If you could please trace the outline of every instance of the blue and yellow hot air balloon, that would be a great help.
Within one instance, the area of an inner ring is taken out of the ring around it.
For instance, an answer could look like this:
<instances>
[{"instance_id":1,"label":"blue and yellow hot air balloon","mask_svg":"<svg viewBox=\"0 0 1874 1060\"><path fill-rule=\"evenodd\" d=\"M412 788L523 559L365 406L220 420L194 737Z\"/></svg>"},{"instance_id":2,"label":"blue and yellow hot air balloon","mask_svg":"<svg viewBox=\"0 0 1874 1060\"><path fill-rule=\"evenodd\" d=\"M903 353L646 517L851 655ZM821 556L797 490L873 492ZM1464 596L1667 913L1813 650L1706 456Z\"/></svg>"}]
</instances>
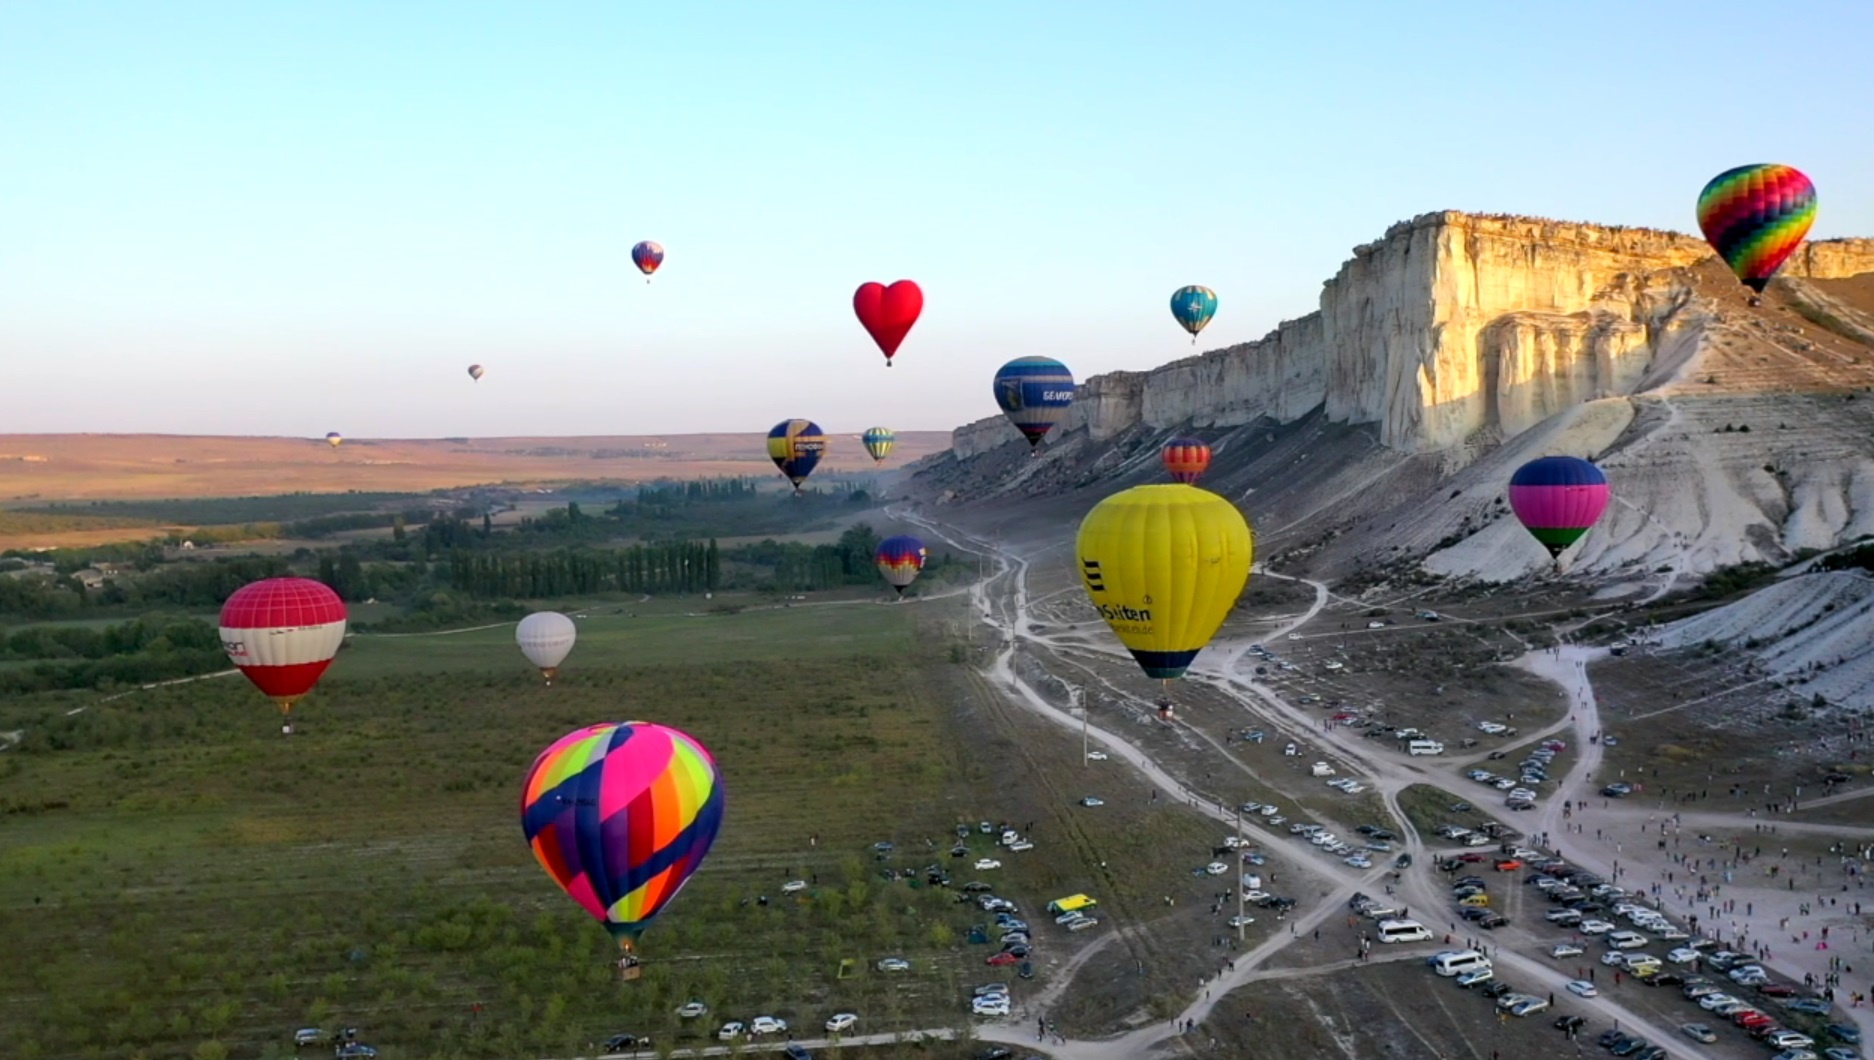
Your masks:
<instances>
[{"instance_id":1,"label":"blue and yellow hot air balloon","mask_svg":"<svg viewBox=\"0 0 1874 1060\"><path fill-rule=\"evenodd\" d=\"M343 443L343 436L338 432L334 431L327 434L324 439L330 447L337 448Z\"/></svg>"},{"instance_id":2,"label":"blue and yellow hot air balloon","mask_svg":"<svg viewBox=\"0 0 1874 1060\"><path fill-rule=\"evenodd\" d=\"M770 430L767 441L768 455L794 486L797 496L801 491L801 485L818 464L826 447L826 440L821 428L810 420L796 418L781 422Z\"/></svg>"},{"instance_id":3,"label":"blue and yellow hot air balloon","mask_svg":"<svg viewBox=\"0 0 1874 1060\"><path fill-rule=\"evenodd\" d=\"M1254 533L1242 514L1228 500L1208 491L1181 483L1137 486L1104 499L1089 512L1080 525L1076 541L1081 579L1093 605L1150 678L1165 681L1160 716L1170 720L1169 680L1180 678L1220 627L1247 583L1254 556Z\"/></svg>"},{"instance_id":4,"label":"blue and yellow hot air balloon","mask_svg":"<svg viewBox=\"0 0 1874 1060\"><path fill-rule=\"evenodd\" d=\"M870 427L863 432L862 443L875 462L883 462L895 446L895 432L885 427Z\"/></svg>"},{"instance_id":5,"label":"blue and yellow hot air balloon","mask_svg":"<svg viewBox=\"0 0 1874 1060\"><path fill-rule=\"evenodd\" d=\"M1196 285L1188 285L1174 292L1170 300L1171 311L1180 325L1191 334L1193 346L1198 334L1209 322L1216 313L1218 303L1216 294L1209 288Z\"/></svg>"},{"instance_id":6,"label":"blue and yellow hot air balloon","mask_svg":"<svg viewBox=\"0 0 1874 1060\"><path fill-rule=\"evenodd\" d=\"M637 978L636 939L675 896L706 857L723 821L725 795L715 762L708 750L687 734L666 726L636 721L591 725L561 737L537 757L524 782L520 808L524 834L542 868L578 904L603 924L621 946L620 970L628 978Z\"/></svg>"},{"instance_id":7,"label":"blue and yellow hot air balloon","mask_svg":"<svg viewBox=\"0 0 1874 1060\"><path fill-rule=\"evenodd\" d=\"M907 587L915 581L925 564L927 557L927 548L920 539L907 535L899 535L885 539L877 548L875 558L877 567L883 577L901 597Z\"/></svg>"},{"instance_id":8,"label":"blue and yellow hot air balloon","mask_svg":"<svg viewBox=\"0 0 1874 1060\"><path fill-rule=\"evenodd\" d=\"M1065 365L1051 358L1030 355L1010 361L996 372L993 387L996 401L1010 420L1028 440L1033 454L1047 432L1063 419L1072 403L1075 387L1073 376Z\"/></svg>"}]
</instances>

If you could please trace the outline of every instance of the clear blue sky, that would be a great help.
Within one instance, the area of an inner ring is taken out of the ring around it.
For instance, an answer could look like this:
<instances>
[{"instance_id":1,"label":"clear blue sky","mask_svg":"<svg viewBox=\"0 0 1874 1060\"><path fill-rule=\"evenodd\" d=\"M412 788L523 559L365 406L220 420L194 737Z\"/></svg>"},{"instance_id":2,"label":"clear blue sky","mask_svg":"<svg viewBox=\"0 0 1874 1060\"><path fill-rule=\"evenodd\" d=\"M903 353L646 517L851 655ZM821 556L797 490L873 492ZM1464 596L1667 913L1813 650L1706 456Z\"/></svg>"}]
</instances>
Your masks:
<instances>
[{"instance_id":1,"label":"clear blue sky","mask_svg":"<svg viewBox=\"0 0 1874 1060\"><path fill-rule=\"evenodd\" d=\"M596 3L0 2L0 430L402 436L759 430L798 414L845 433L873 424L939 430L996 412L987 379L1008 357L1058 355L1079 375L1154 366L1192 351L1166 309L1171 289L1202 282L1222 303L1200 349L1251 339L1314 308L1321 281L1394 220L1451 207L1694 230L1691 201L1706 178L1735 163L1783 160L1811 174L1823 200L1816 236L1874 235L1874 4L1845 2L1260 3L1142 2L719 3L643 0ZM850 313L856 284L904 277L924 285L928 309L889 371ZM666 245L666 267L648 288L627 259L641 237Z\"/></svg>"}]
</instances>

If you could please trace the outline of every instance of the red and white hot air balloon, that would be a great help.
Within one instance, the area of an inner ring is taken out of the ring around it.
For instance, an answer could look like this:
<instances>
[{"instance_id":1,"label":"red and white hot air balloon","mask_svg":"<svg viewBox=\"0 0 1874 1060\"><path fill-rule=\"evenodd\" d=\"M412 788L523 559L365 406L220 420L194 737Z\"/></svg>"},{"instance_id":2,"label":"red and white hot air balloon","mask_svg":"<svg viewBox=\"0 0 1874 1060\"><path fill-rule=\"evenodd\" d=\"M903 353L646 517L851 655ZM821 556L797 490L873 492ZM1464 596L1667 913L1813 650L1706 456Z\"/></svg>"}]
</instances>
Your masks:
<instances>
[{"instance_id":1,"label":"red and white hot air balloon","mask_svg":"<svg viewBox=\"0 0 1874 1060\"><path fill-rule=\"evenodd\" d=\"M232 662L267 696L279 706L283 717L283 732L291 734L290 711L295 703L311 691L334 658L345 636L347 613L343 600L331 589L318 581L294 577L264 579L244 586L226 601L219 616L223 645Z\"/></svg>"}]
</instances>

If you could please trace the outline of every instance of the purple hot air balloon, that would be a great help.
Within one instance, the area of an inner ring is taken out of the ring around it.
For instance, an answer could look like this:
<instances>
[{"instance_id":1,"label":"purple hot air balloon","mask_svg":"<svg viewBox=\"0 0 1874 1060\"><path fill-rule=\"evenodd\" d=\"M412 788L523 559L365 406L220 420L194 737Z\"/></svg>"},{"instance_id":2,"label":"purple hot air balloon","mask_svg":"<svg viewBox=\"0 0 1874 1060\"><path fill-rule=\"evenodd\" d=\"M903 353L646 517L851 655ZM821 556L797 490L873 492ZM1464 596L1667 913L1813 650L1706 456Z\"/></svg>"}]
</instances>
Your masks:
<instances>
[{"instance_id":1,"label":"purple hot air balloon","mask_svg":"<svg viewBox=\"0 0 1874 1060\"><path fill-rule=\"evenodd\" d=\"M1608 482L1600 469L1587 460L1568 456L1552 456L1535 459L1515 471L1509 486L1509 502L1519 521L1555 557L1579 540L1604 512L1611 498Z\"/></svg>"}]
</instances>

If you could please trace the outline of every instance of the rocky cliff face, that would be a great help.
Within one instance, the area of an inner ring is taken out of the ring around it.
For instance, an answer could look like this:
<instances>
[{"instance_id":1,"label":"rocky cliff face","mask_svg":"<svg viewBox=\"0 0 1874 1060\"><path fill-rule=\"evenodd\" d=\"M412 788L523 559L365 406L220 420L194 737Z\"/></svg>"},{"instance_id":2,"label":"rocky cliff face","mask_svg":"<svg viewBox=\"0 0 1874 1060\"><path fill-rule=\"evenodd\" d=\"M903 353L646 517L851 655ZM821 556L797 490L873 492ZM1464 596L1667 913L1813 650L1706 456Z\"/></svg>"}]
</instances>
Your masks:
<instances>
[{"instance_id":1,"label":"rocky cliff face","mask_svg":"<svg viewBox=\"0 0 1874 1060\"><path fill-rule=\"evenodd\" d=\"M1360 247L1322 291L1319 311L1282 325L1258 342L1212 351L1143 373L1120 373L1088 379L1057 436L1082 431L1097 443L1140 425L1150 428L1227 428L1264 420L1290 424L1321 407L1330 423L1376 425L1381 445L1403 453L1428 453L1513 436L1582 401L1624 395L1665 382L1699 345L1710 316L1697 306L1698 297L1735 297L1741 289L1718 284L1704 291L1696 266L1715 257L1703 241L1676 233L1440 211L1394 225L1380 241ZM1810 243L1784 267L1785 276L1827 280L1874 272L1874 239ZM953 438L953 456L964 460L1020 438L997 416L959 428Z\"/></svg>"}]
</instances>

